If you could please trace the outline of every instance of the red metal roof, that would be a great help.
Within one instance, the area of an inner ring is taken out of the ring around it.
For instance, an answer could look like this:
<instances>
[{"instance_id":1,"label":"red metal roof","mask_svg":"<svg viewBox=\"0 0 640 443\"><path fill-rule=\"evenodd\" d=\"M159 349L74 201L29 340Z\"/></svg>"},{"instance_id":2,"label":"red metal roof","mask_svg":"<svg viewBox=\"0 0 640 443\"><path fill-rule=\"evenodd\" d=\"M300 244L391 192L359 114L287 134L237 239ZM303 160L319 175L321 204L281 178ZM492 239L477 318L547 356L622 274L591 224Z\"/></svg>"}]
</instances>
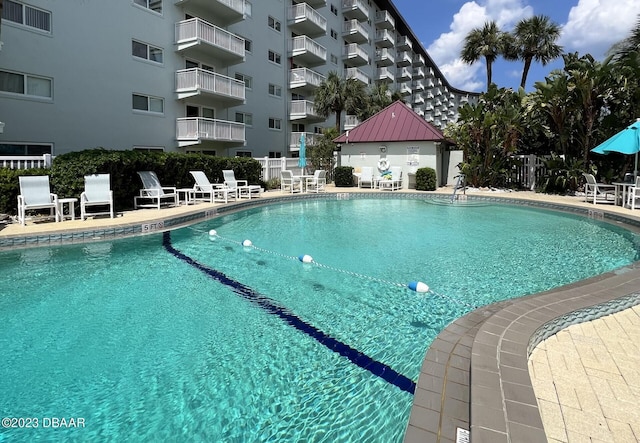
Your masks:
<instances>
[{"instance_id":1,"label":"red metal roof","mask_svg":"<svg viewBox=\"0 0 640 443\"><path fill-rule=\"evenodd\" d=\"M427 122L404 103L400 101L396 101L387 107L363 122L351 130L344 133L334 140L335 143L352 143L406 141L444 141L444 136L440 130Z\"/></svg>"}]
</instances>

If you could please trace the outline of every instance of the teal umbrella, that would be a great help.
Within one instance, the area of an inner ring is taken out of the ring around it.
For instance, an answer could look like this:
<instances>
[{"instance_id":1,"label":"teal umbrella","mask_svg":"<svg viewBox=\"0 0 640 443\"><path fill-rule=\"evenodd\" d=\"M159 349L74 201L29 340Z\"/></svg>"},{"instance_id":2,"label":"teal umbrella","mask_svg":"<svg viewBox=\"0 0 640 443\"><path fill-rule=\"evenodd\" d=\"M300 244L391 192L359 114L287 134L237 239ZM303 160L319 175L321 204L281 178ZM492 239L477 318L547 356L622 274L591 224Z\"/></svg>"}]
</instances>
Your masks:
<instances>
[{"instance_id":1,"label":"teal umbrella","mask_svg":"<svg viewBox=\"0 0 640 443\"><path fill-rule=\"evenodd\" d=\"M298 166L301 168L305 168L307 166L306 157L306 148L305 133L303 132L300 137L300 141L299 156Z\"/></svg>"},{"instance_id":2,"label":"teal umbrella","mask_svg":"<svg viewBox=\"0 0 640 443\"><path fill-rule=\"evenodd\" d=\"M623 130L619 132L591 150L593 152L601 154L607 154L614 152L630 155L635 155L635 164L634 177L638 177L638 154L640 150L640 118L638 120Z\"/></svg>"}]
</instances>

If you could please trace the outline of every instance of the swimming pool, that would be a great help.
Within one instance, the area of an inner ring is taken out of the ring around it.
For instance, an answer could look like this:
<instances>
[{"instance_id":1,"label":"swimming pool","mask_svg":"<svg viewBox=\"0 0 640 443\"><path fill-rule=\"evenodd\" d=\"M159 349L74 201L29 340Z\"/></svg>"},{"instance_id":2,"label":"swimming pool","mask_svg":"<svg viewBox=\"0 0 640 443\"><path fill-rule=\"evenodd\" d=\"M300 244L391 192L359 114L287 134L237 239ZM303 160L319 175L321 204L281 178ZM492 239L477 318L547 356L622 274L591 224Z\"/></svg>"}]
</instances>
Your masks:
<instances>
[{"instance_id":1,"label":"swimming pool","mask_svg":"<svg viewBox=\"0 0 640 443\"><path fill-rule=\"evenodd\" d=\"M82 417L86 426L81 429L1 429L0 441L33 441L34 434L70 440L183 439L210 441L401 441L412 400L406 379L415 381L427 346L444 326L478 305L539 291L624 266L638 258L637 236L610 225L574 216L505 205L431 205L421 200L317 200L274 205L233 214L180 230L121 241L13 251L0 254L2 282L0 344L6 357L0 373L0 411L10 417ZM417 279L427 282L435 293L419 294L405 289L405 283ZM310 254L319 265L300 263L300 254ZM221 236L211 241L208 232L214 228ZM255 247L244 247L239 243L249 238Z\"/></svg>"}]
</instances>

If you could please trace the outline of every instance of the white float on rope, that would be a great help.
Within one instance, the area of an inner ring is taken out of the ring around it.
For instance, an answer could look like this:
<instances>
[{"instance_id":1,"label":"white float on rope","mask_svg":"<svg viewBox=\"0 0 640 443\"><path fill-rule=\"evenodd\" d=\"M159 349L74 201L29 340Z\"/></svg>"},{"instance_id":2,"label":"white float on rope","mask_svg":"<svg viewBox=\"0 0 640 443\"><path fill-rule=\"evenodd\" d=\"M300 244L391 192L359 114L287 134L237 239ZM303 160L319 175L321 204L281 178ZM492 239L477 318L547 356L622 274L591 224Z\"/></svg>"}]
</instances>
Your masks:
<instances>
[{"instance_id":1,"label":"white float on rope","mask_svg":"<svg viewBox=\"0 0 640 443\"><path fill-rule=\"evenodd\" d=\"M301 262L306 263L311 263L313 262L313 258L311 256L307 255L300 255L298 258Z\"/></svg>"},{"instance_id":2,"label":"white float on rope","mask_svg":"<svg viewBox=\"0 0 640 443\"><path fill-rule=\"evenodd\" d=\"M209 236L217 236L217 231L215 229L211 229L209 232Z\"/></svg>"},{"instance_id":3,"label":"white float on rope","mask_svg":"<svg viewBox=\"0 0 640 443\"><path fill-rule=\"evenodd\" d=\"M242 245L246 247L249 247L253 245L251 241L247 239L243 241Z\"/></svg>"},{"instance_id":4,"label":"white float on rope","mask_svg":"<svg viewBox=\"0 0 640 443\"><path fill-rule=\"evenodd\" d=\"M426 284L422 282L417 281L413 281L408 284L408 288L416 292L423 293L425 293L429 291L429 286Z\"/></svg>"}]
</instances>

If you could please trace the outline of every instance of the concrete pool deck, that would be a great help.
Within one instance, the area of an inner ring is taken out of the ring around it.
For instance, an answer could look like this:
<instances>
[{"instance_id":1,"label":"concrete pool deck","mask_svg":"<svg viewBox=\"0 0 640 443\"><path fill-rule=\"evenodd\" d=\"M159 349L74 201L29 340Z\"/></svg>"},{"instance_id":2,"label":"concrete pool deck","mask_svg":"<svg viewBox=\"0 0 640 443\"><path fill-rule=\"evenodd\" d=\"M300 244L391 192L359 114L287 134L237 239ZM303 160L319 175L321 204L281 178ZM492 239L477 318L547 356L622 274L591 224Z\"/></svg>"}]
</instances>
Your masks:
<instances>
[{"instance_id":1,"label":"concrete pool deck","mask_svg":"<svg viewBox=\"0 0 640 443\"><path fill-rule=\"evenodd\" d=\"M455 442L458 429L469 430L472 442L640 441L640 415L634 402L640 395L640 309L636 306L640 301L640 262L627 267L546 292L482 307L453 322L437 337L428 350L423 364L405 437L405 442ZM6 249L118 238L176 228L229 212L284 199L319 198L314 194L294 195L271 191L256 199L226 204L201 204L160 210L148 209L120 213L116 219L100 218L94 220L34 223L23 226L13 223L0 227L0 249ZM534 207L562 210L623 225L636 232L640 231L640 212L616 206L587 204L578 197L551 196L526 192L469 191L467 197L518 203ZM395 198L399 195L416 191L381 192L377 190L329 187L328 195L346 199L350 193L374 193L383 198ZM450 196L451 190L443 189L436 193L420 192L427 198ZM579 381L582 375L593 378ZM621 340L631 340L628 346Z\"/></svg>"}]
</instances>

